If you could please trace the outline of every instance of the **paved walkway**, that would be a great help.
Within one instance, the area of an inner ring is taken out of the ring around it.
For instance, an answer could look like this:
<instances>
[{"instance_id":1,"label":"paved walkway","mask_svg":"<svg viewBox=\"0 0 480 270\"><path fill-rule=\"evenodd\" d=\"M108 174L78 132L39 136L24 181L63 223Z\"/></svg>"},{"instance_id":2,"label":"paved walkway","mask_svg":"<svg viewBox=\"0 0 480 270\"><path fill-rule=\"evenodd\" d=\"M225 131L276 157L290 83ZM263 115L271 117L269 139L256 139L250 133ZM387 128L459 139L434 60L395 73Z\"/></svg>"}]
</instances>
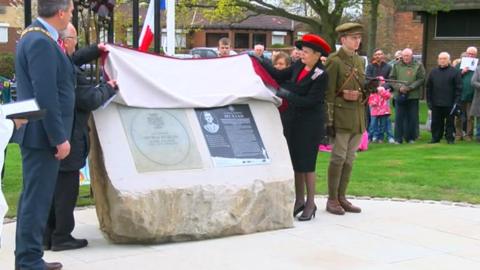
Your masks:
<instances>
[{"instance_id":1,"label":"paved walkway","mask_svg":"<svg viewBox=\"0 0 480 270\"><path fill-rule=\"evenodd\" d=\"M268 270L307 270L311 269L380 270L419 269L423 270L464 269L480 269L480 208L464 207L441 204L368 200L359 200L353 201L364 208L364 213L339 216L327 214L323 209L325 198L317 198L317 204L320 208L314 221L302 223L297 221L294 228L290 229L202 241L153 245L116 245L108 243L99 231L94 209L76 211L77 224L75 236L89 239L90 245L86 248L74 251L52 252L45 252L46 261L62 261L65 270L112 270L163 269L181 270L185 269L226 270L232 269L245 270L257 269ZM3 247L0 251L0 269L4 270L13 269L13 252L15 223L10 223L4 229Z\"/></svg>"}]
</instances>

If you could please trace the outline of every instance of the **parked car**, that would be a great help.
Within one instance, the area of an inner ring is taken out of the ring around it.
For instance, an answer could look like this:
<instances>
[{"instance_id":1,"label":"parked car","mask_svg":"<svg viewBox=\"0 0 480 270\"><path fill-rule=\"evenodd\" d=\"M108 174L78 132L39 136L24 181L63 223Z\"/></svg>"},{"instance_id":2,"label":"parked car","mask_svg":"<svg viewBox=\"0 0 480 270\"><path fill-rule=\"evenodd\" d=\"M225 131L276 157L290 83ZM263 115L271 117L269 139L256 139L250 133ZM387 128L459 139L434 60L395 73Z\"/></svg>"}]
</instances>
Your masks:
<instances>
[{"instance_id":1,"label":"parked car","mask_svg":"<svg viewBox=\"0 0 480 270\"><path fill-rule=\"evenodd\" d=\"M414 57L412 58L418 62L422 63L422 55L420 54L415 54L412 56Z\"/></svg>"},{"instance_id":2,"label":"parked car","mask_svg":"<svg viewBox=\"0 0 480 270\"><path fill-rule=\"evenodd\" d=\"M173 57L181 59L191 59L195 57L191 54L174 54Z\"/></svg>"},{"instance_id":3,"label":"parked car","mask_svg":"<svg viewBox=\"0 0 480 270\"><path fill-rule=\"evenodd\" d=\"M272 52L270 51L265 50L263 53L264 57L271 60L272 58ZM249 50L247 53L250 55L254 55L254 50Z\"/></svg>"},{"instance_id":4,"label":"parked car","mask_svg":"<svg viewBox=\"0 0 480 270\"><path fill-rule=\"evenodd\" d=\"M193 58L214 58L218 57L218 48L214 47L196 47L190 50L190 54L193 55ZM237 53L235 51L231 50L230 53L230 55L237 55Z\"/></svg>"}]
</instances>

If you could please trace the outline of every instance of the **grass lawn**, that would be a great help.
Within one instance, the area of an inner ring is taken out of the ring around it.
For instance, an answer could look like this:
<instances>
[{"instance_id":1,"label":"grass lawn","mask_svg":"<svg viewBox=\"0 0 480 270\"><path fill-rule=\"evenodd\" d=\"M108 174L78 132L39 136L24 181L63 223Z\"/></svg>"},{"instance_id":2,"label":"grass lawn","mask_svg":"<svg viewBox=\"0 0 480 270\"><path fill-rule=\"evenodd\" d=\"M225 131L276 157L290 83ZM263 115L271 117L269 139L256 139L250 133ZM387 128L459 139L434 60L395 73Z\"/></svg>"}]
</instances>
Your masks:
<instances>
[{"instance_id":1,"label":"grass lawn","mask_svg":"<svg viewBox=\"0 0 480 270\"><path fill-rule=\"evenodd\" d=\"M7 215L7 217L11 217L16 216L16 212L18 199L20 194L19 194L22 187L22 171L20 151L17 144L11 144L8 146L7 155L5 161L5 171L4 178L2 182L2 189L6 198L9 208ZM90 192L89 186L80 186L80 192L79 199L76 204L80 206L94 204L93 199L89 198Z\"/></svg>"},{"instance_id":2,"label":"grass lawn","mask_svg":"<svg viewBox=\"0 0 480 270\"><path fill-rule=\"evenodd\" d=\"M394 197L436 200L460 201L480 204L480 177L479 173L480 163L480 144L476 142L458 142L453 145L448 145L444 142L432 145L427 143L431 138L430 133L422 132L420 140L414 144L393 145L389 144L370 144L368 151L358 153L349 187L348 194L360 196L383 197ZM326 194L327 190L326 177L329 158L329 153L319 153L317 161L317 193Z\"/></svg>"},{"instance_id":3,"label":"grass lawn","mask_svg":"<svg viewBox=\"0 0 480 270\"><path fill-rule=\"evenodd\" d=\"M370 144L368 151L358 153L353 172L348 194L360 196L383 197L395 197L438 200L460 201L480 204L480 177L479 173L480 163L480 144L476 142L458 142L454 145L448 145L444 143L431 145L426 143L430 140L430 133L422 132L420 140L414 144L391 145L387 144ZM8 148L3 186L3 190L10 208L7 217L15 216L18 199L21 188L21 160L18 146L12 143ZM317 164L317 193L325 195L327 190L326 181L326 175L329 157L329 153L319 153ZM76 204L81 205L87 205L95 203L89 196L89 186L82 186L80 192L80 198ZM426 117L424 102L420 107Z\"/></svg>"}]
</instances>

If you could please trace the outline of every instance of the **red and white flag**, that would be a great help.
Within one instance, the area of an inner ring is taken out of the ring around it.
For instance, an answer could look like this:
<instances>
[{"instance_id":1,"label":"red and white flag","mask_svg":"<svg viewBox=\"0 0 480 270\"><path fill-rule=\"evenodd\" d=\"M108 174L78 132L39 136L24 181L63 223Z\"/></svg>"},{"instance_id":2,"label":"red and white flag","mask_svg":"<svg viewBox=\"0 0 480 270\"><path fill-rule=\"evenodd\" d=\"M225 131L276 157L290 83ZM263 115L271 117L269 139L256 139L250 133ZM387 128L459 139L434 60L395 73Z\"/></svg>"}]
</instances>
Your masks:
<instances>
[{"instance_id":1,"label":"red and white flag","mask_svg":"<svg viewBox=\"0 0 480 270\"><path fill-rule=\"evenodd\" d=\"M147 51L150 45L154 38L155 27L154 24L154 12L155 0L150 0L149 6L147 12L142 29L139 40L139 50L144 52ZM165 0L160 0L160 10L165 10Z\"/></svg>"}]
</instances>

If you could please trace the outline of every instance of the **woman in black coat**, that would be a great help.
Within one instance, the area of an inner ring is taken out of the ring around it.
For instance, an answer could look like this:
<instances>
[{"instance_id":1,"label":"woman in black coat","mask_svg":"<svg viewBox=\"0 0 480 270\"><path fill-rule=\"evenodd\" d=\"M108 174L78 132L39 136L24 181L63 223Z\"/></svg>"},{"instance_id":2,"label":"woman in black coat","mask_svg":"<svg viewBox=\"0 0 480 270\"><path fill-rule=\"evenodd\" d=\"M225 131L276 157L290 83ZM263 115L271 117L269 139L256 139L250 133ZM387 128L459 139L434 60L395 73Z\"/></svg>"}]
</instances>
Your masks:
<instances>
[{"instance_id":1,"label":"woman in black coat","mask_svg":"<svg viewBox=\"0 0 480 270\"><path fill-rule=\"evenodd\" d=\"M325 113L324 109L325 91L327 87L328 79L325 69L319 57L328 55L331 50L327 42L317 35L308 34L295 43L296 47L302 50L301 59L285 70L278 70L265 63L261 63L281 86L276 95L288 101L288 108L281 115L285 136L287 141L292 162L295 173L295 184L296 198L293 215L295 216L304 211L298 220L303 221L309 220L315 216L316 208L314 201L316 176L315 171L318 146L325 133L324 122ZM307 198L304 197L305 185L307 192Z\"/></svg>"}]
</instances>

